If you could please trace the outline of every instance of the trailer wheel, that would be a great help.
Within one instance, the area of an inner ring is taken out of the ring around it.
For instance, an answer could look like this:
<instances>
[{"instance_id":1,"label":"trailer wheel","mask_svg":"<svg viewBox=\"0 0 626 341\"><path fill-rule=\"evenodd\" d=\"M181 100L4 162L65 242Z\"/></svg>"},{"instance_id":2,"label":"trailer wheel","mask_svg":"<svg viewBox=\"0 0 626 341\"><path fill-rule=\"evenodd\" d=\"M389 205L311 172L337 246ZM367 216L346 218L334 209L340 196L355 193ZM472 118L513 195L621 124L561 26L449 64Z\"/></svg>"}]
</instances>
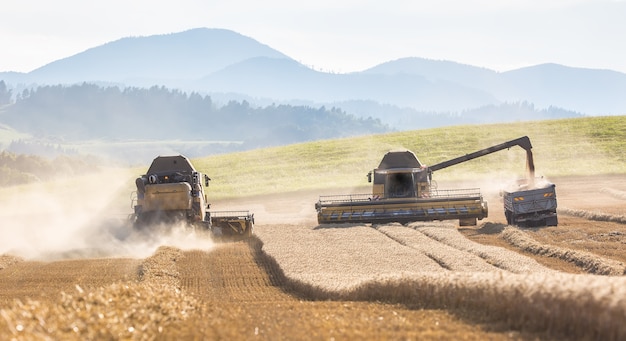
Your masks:
<instances>
[{"instance_id":1,"label":"trailer wheel","mask_svg":"<svg viewBox=\"0 0 626 341\"><path fill-rule=\"evenodd\" d=\"M512 212L507 210L505 210L505 214L506 220L508 225L512 225Z\"/></svg>"},{"instance_id":2,"label":"trailer wheel","mask_svg":"<svg viewBox=\"0 0 626 341\"><path fill-rule=\"evenodd\" d=\"M558 224L558 218L556 216L552 217L546 218L546 226L557 226Z\"/></svg>"},{"instance_id":3,"label":"trailer wheel","mask_svg":"<svg viewBox=\"0 0 626 341\"><path fill-rule=\"evenodd\" d=\"M516 218L518 217L513 213L511 211L511 219L510 217L511 222L510 225L512 225L519 226Z\"/></svg>"}]
</instances>

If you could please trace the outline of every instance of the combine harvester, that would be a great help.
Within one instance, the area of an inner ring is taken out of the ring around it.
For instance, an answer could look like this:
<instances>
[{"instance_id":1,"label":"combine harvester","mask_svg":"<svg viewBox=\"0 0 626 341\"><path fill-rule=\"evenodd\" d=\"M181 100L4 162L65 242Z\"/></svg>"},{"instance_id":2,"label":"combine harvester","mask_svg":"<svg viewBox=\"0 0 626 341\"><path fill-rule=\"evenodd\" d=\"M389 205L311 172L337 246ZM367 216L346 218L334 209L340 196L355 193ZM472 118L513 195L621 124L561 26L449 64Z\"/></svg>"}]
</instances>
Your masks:
<instances>
[{"instance_id":1,"label":"combine harvester","mask_svg":"<svg viewBox=\"0 0 626 341\"><path fill-rule=\"evenodd\" d=\"M160 156L154 159L146 174L135 180L137 190L131 198L131 205L134 209L131 219L136 228L143 228L154 224L184 222L190 226L198 229L212 231L215 236L251 236L255 217L247 211L209 211L210 206L207 201L205 189L209 185L210 177L195 170L188 158L178 154L178 156Z\"/></svg>"},{"instance_id":2,"label":"combine harvester","mask_svg":"<svg viewBox=\"0 0 626 341\"><path fill-rule=\"evenodd\" d=\"M422 165L412 151L387 152L376 169L368 173L368 181L373 183L373 194L361 194L321 196L315 206L319 224L338 223L385 223L396 222L404 224L417 221L459 220L459 226L471 226L488 216L488 205L478 188L449 190L438 190L432 179L432 172L518 145L526 151L528 176L526 183L527 188L534 188L534 164L529 137L525 136L430 166ZM524 214L528 216L538 212L531 212L534 208L529 208ZM554 185L545 190L554 192ZM525 193L516 192L516 197L520 197ZM555 201L557 196L553 195Z\"/></svg>"}]
</instances>

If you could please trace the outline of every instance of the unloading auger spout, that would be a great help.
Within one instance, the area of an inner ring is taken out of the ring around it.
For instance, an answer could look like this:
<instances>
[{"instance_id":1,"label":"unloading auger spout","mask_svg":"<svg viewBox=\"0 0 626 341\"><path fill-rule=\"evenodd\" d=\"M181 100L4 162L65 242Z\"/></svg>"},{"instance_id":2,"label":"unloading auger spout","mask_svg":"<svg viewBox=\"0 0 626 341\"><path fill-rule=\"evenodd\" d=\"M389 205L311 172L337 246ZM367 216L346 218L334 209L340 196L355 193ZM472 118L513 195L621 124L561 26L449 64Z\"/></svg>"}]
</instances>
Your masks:
<instances>
[{"instance_id":1,"label":"unloading auger spout","mask_svg":"<svg viewBox=\"0 0 626 341\"><path fill-rule=\"evenodd\" d=\"M490 147L452 159L434 165L428 166L431 172L445 168L483 156L505 149L508 149L514 146L518 146L522 148L526 151L526 166L529 179L534 179L535 175L535 169L532 151L532 146L530 140L527 136L525 136L512 140Z\"/></svg>"}]
</instances>

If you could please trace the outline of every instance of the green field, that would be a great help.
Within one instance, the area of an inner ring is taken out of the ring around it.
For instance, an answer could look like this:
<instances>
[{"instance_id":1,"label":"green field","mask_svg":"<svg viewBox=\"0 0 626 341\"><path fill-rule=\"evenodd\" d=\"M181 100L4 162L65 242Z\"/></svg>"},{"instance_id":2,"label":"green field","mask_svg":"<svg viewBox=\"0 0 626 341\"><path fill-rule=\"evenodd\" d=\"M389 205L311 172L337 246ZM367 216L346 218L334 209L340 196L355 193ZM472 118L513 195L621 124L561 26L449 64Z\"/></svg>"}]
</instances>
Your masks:
<instances>
[{"instance_id":1,"label":"green field","mask_svg":"<svg viewBox=\"0 0 626 341\"><path fill-rule=\"evenodd\" d=\"M423 164L433 164L523 136L528 136L533 144L533 152L537 175L549 177L570 175L621 174L626 173L626 116L610 116L486 125L472 125L410 131L343 139L320 141L191 159L197 169L213 178L210 193L212 198L236 197L310 189L320 189L368 186L366 175L369 171L377 167L383 155L389 150L406 149L413 151ZM515 147L438 171L434 176L436 180L470 180L494 174L512 174L521 177L525 174L525 152L522 148Z\"/></svg>"}]
</instances>

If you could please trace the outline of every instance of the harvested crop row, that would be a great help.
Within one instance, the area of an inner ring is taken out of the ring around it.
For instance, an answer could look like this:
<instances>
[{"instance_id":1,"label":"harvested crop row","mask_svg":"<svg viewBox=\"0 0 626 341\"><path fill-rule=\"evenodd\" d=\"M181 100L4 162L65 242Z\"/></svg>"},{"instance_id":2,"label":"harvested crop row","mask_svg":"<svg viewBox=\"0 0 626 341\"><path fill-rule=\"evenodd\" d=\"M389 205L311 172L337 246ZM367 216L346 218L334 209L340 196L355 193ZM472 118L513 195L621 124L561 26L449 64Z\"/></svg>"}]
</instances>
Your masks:
<instances>
[{"instance_id":1,"label":"harvested crop row","mask_svg":"<svg viewBox=\"0 0 626 341\"><path fill-rule=\"evenodd\" d=\"M9 266L23 260L22 258L4 254L0 255L0 270L4 269Z\"/></svg>"},{"instance_id":2,"label":"harvested crop row","mask_svg":"<svg viewBox=\"0 0 626 341\"><path fill-rule=\"evenodd\" d=\"M601 276L564 274L552 271L542 271L542 267L534 267L535 272L530 274L515 274L502 271L490 272L462 272L446 271L441 268L421 271L406 271L405 262L413 262L411 258L399 257L388 263L389 258L377 257L376 248L388 250L390 244L399 250L405 247L364 225L341 228L297 228L297 235L304 238L291 238L296 228L289 226L270 226L257 229L257 234L263 242L263 251L280 265L284 272L287 286L318 300L348 300L379 301L405 304L415 307L471 310L494 319L505 322L509 327L526 330L547 331L556 338L617 340L626 338L626 326L622 324L626 317L626 278ZM366 263L349 263L357 259L349 254L358 249L364 250L358 260L368 259L367 251L373 254ZM516 259L499 256L502 262L514 267ZM294 266L294 259L306 261L306 266ZM522 262L521 267L528 272L529 265ZM377 233L368 233L368 229ZM315 240L319 243L308 243Z\"/></svg>"},{"instance_id":3,"label":"harvested crop row","mask_svg":"<svg viewBox=\"0 0 626 341\"><path fill-rule=\"evenodd\" d=\"M520 274L529 273L550 273L555 271L538 264L535 260L512 251L499 247L480 244L469 240L458 231L455 226L447 223L442 223L434 227L428 224L418 223L409 224L409 226L431 238L457 249L473 254L483 259L488 263L493 265L501 269Z\"/></svg>"},{"instance_id":4,"label":"harvested crop row","mask_svg":"<svg viewBox=\"0 0 626 341\"><path fill-rule=\"evenodd\" d=\"M180 274L176 262L179 259L183 257L183 252L177 248L165 246L160 246L152 256L145 259L139 268L139 279L145 283L168 286L176 290L180 290Z\"/></svg>"},{"instance_id":5,"label":"harvested crop row","mask_svg":"<svg viewBox=\"0 0 626 341\"><path fill-rule=\"evenodd\" d=\"M304 298L314 298L319 290L306 291L287 280L275 260L263 252L262 242L254 236L245 242L219 244L209 252L198 250L185 251L184 256L178 264L184 291L191 292L202 304L202 313L198 314L177 326L178 332L168 334L162 339L203 339L308 340L313 339L328 340L441 339L495 339L511 336L504 332L486 332L479 326L457 319L455 315L442 310L423 310L371 302L308 301ZM285 228L273 229L273 233L292 233L295 229ZM299 233L289 239L289 243L300 243ZM257 229L267 231L264 225ZM521 335L513 330L512 335Z\"/></svg>"},{"instance_id":6,"label":"harvested crop row","mask_svg":"<svg viewBox=\"0 0 626 341\"><path fill-rule=\"evenodd\" d=\"M424 254L438 263L443 267L452 271L473 272L498 271L499 269L488 263L483 259L471 253L466 252L442 243L423 234L414 229L405 227L398 224L377 225L377 230L403 245L410 247ZM425 223L425 226L435 225L440 223Z\"/></svg>"},{"instance_id":7,"label":"harvested crop row","mask_svg":"<svg viewBox=\"0 0 626 341\"><path fill-rule=\"evenodd\" d=\"M612 196L613 197L626 200L626 192L610 188L602 188L600 191L604 193L606 193Z\"/></svg>"},{"instance_id":8,"label":"harvested crop row","mask_svg":"<svg viewBox=\"0 0 626 341\"><path fill-rule=\"evenodd\" d=\"M154 255L146 259L140 268L140 275L144 281L131 281L117 283L91 290L85 290L77 285L75 294L62 293L59 302L47 303L29 299L24 302L16 300L10 308L0 310L0 339L16 338L21 339L47 340L52 339L64 340L109 339L144 340L153 339L163 332L167 327L185 319L196 310L197 304L194 299L181 293L177 288L177 273L172 265L181 254L180 250L172 248L160 248Z\"/></svg>"},{"instance_id":9,"label":"harvested crop row","mask_svg":"<svg viewBox=\"0 0 626 341\"><path fill-rule=\"evenodd\" d=\"M593 212L582 210L573 209L565 208L560 208L556 210L558 214L562 214L572 216L583 218L588 220L610 222L614 222L622 224L626 224L626 217L622 215L615 215L606 213L598 212Z\"/></svg>"},{"instance_id":10,"label":"harvested crop row","mask_svg":"<svg viewBox=\"0 0 626 341\"><path fill-rule=\"evenodd\" d=\"M137 268L140 264L141 260L125 258L100 258L98 259L75 259L47 262L26 260L15 263L0 271L0 307L10 305L15 298L21 300L32 299L51 303L57 301L61 292L73 292L77 284L87 291L115 283L136 280L137 276Z\"/></svg>"},{"instance_id":11,"label":"harvested crop row","mask_svg":"<svg viewBox=\"0 0 626 341\"><path fill-rule=\"evenodd\" d=\"M487 316L504 321L511 327L532 330L548 331L557 338L572 339L621 340L626 339L626 325L622 324L626 317L626 278L563 274L531 274L525 275L505 273L468 273L456 272L447 274L436 273L430 274L423 273L407 277L397 276L386 279L375 279L352 290L339 292L325 298L334 299L379 301L406 303L427 308L459 308L479 311Z\"/></svg>"},{"instance_id":12,"label":"harvested crop row","mask_svg":"<svg viewBox=\"0 0 626 341\"><path fill-rule=\"evenodd\" d=\"M261 242L254 238L245 241L229 242L217 245L209 252L198 250L189 250L184 252L184 258L177 262L181 276L182 290L205 300L217 301L221 303L228 304L235 302L243 302L266 301L274 299L284 299L287 295L280 290L282 275L279 268L273 263L260 261L254 258L261 249Z\"/></svg>"},{"instance_id":13,"label":"harvested crop row","mask_svg":"<svg viewBox=\"0 0 626 341\"><path fill-rule=\"evenodd\" d=\"M376 276L412 273L447 271L437 263L422 253L412 248L401 245L368 226L360 225L327 225L321 228L287 225L288 226L274 225L256 229L256 234L264 243L263 249L267 253L280 259L279 264L283 271L293 278L327 290L343 290L357 285ZM294 241L294 235L299 237Z\"/></svg>"},{"instance_id":14,"label":"harvested crop row","mask_svg":"<svg viewBox=\"0 0 626 341\"><path fill-rule=\"evenodd\" d=\"M170 290L167 286L147 285L136 283L118 283L90 291L85 291L78 287L75 295L63 294L58 303L47 305L38 301L17 302L9 309L0 310L0 335L3 339L22 338L41 340L56 339L68 340L125 339L134 340L151 339L162 332L168 325L184 318L195 310L195 302L178 292Z\"/></svg>"},{"instance_id":15,"label":"harvested crop row","mask_svg":"<svg viewBox=\"0 0 626 341\"><path fill-rule=\"evenodd\" d=\"M581 267L586 271L592 274L620 276L626 274L626 269L623 263L618 261L604 258L587 252L561 248L557 246L542 244L538 242L526 233L515 228L511 227L506 227L501 234L502 238L511 244L524 250L539 255L557 258L573 263Z\"/></svg>"}]
</instances>

